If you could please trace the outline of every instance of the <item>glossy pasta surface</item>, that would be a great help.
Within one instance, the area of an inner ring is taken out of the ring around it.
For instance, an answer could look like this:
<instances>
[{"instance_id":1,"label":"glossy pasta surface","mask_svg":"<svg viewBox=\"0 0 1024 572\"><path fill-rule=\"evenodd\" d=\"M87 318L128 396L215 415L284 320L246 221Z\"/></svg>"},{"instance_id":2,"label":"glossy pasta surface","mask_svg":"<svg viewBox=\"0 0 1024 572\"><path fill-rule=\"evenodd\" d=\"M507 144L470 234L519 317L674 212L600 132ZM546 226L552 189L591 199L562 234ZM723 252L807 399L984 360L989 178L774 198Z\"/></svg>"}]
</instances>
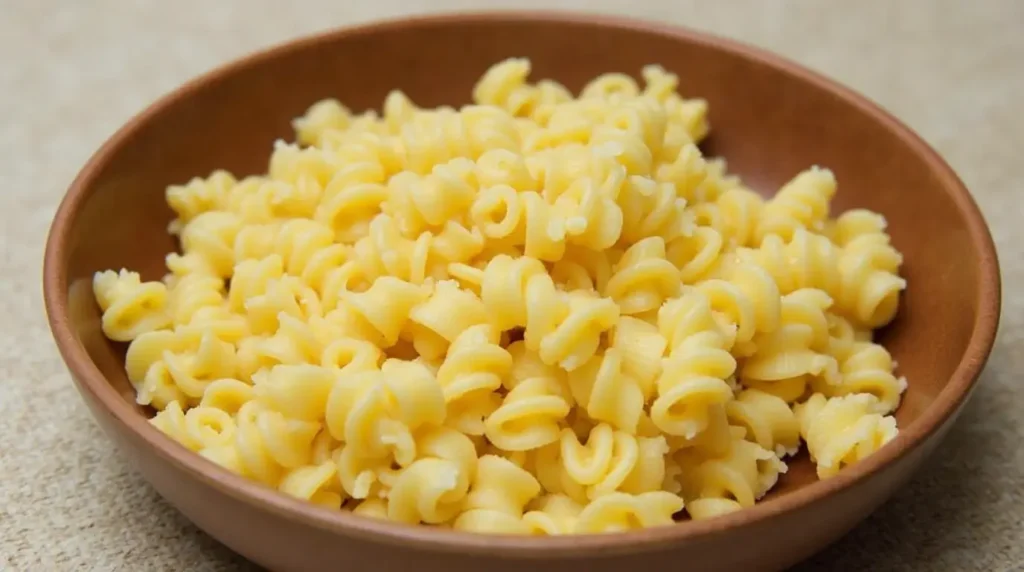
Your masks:
<instances>
[{"instance_id":1,"label":"glossy pasta surface","mask_svg":"<svg viewBox=\"0 0 1024 572\"><path fill-rule=\"evenodd\" d=\"M770 490L804 442L823 479L875 452L898 432L892 415L906 386L886 348L872 341L872 330L893 320L905 282L898 274L902 260L878 214L858 209L833 217L829 207L838 183L828 169L812 165L765 200L697 147L708 131L706 102L680 96L677 76L653 64L641 70L642 83L617 72L596 77L576 96L554 80L531 81L529 61L511 58L490 68L473 89L473 106L423 109L395 90L377 112L354 114L335 99L318 102L294 122L296 142L275 144L266 174L239 180L224 170L166 189L180 251L167 255L167 276L147 283L129 269L98 272L93 284L106 336L129 344L125 366L140 403L158 411L151 423L183 446L226 469L312 503L375 518L483 533L542 535L615 532L719 515L750 507Z\"/></svg>"}]
</instances>

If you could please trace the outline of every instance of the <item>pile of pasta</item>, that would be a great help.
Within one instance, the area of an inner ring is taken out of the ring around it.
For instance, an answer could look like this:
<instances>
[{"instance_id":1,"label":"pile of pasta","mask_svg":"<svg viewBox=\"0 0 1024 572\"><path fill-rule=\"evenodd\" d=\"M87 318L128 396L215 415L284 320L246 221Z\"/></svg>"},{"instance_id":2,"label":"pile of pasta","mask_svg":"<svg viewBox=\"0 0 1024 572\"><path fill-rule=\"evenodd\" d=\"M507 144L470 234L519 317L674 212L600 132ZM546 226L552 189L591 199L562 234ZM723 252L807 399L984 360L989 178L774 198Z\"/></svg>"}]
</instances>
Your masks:
<instances>
[{"instance_id":1,"label":"pile of pasta","mask_svg":"<svg viewBox=\"0 0 1024 572\"><path fill-rule=\"evenodd\" d=\"M151 423L180 444L227 469L303 500L372 517L486 533L529 534L599 533L669 524L679 518L704 519L750 507L773 487L804 441L822 479L875 452L898 432L892 415L905 387L887 350L872 341L872 331L893 319L905 281L897 274L901 261L878 214L856 209L830 219L829 206L838 185L831 171L815 167L798 174L766 201L696 147L708 131L706 101L679 96L677 76L656 65L642 69L643 86L626 74L597 76L576 96L555 81L530 82L528 60L510 58L491 67L474 87L472 106L423 109L397 90L387 96L381 112L352 113L336 100L319 101L295 122L297 143L276 142L267 174L237 179L223 170L166 191L181 249L167 256L168 275L151 282L128 270L97 272L93 284L105 335L129 343L125 367L140 402L158 411Z\"/></svg>"}]
</instances>

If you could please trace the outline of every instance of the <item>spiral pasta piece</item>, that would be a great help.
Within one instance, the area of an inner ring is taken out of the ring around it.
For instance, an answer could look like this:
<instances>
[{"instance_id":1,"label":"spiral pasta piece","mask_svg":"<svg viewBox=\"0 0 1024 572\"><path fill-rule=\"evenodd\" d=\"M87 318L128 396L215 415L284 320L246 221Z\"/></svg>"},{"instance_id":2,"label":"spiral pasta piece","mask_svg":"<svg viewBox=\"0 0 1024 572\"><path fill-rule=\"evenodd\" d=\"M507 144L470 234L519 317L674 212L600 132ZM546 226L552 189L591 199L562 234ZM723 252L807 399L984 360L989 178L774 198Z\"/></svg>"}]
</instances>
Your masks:
<instances>
[{"instance_id":1,"label":"spiral pasta piece","mask_svg":"<svg viewBox=\"0 0 1024 572\"><path fill-rule=\"evenodd\" d=\"M442 357L457 337L474 326L487 323L488 319L487 311L482 301L471 292L461 289L455 281L445 280L437 283L428 298L410 310L408 327L414 348L418 354L426 359L431 360Z\"/></svg>"},{"instance_id":2,"label":"spiral pasta piece","mask_svg":"<svg viewBox=\"0 0 1024 572\"><path fill-rule=\"evenodd\" d=\"M276 485L286 469L294 469L308 464L311 458L313 441L321 427L318 423L288 419L278 412L265 408L255 401L251 401L242 406L236 415L237 429L235 443L241 467L247 475L269 485Z\"/></svg>"},{"instance_id":3,"label":"spiral pasta piece","mask_svg":"<svg viewBox=\"0 0 1024 572\"><path fill-rule=\"evenodd\" d=\"M769 273L761 266L738 261L729 268L725 278L711 279L698 284L696 288L706 295L713 309L727 318L736 328L735 342L739 347L737 352L748 353L755 335L761 333L771 333L779 327L781 308L779 291L775 282Z\"/></svg>"},{"instance_id":4,"label":"spiral pasta piece","mask_svg":"<svg viewBox=\"0 0 1024 572\"><path fill-rule=\"evenodd\" d=\"M197 347L200 337L198 333L166 330L159 330L142 334L128 344L125 360L125 367L128 378L136 391L136 402L142 405L150 405L161 411L173 402L179 405L186 404L188 400L181 390L173 381L162 358L169 352L183 352L193 350Z\"/></svg>"},{"instance_id":5,"label":"spiral pasta piece","mask_svg":"<svg viewBox=\"0 0 1024 572\"><path fill-rule=\"evenodd\" d=\"M861 326L871 329L882 327L893 319L897 310L900 292L906 287L906 281L897 275L897 271L902 262L902 255L890 245L888 235L880 232L858 236L843 247L838 269L842 284L838 301L839 309Z\"/></svg>"},{"instance_id":6,"label":"spiral pasta piece","mask_svg":"<svg viewBox=\"0 0 1024 572\"><path fill-rule=\"evenodd\" d=\"M780 397L754 389L745 389L738 393L735 399L726 404L726 410L730 424L745 428L747 438L767 450L772 451L780 457L796 454L800 445L800 430L798 422L787 402Z\"/></svg>"},{"instance_id":7,"label":"spiral pasta piece","mask_svg":"<svg viewBox=\"0 0 1024 572\"><path fill-rule=\"evenodd\" d=\"M784 240L790 239L797 228L804 228L815 232L823 230L828 214L828 206L836 191L836 180L831 171L815 167L801 173L784 185L773 198L766 203L756 231L759 241L772 234L780 236Z\"/></svg>"},{"instance_id":8,"label":"spiral pasta piece","mask_svg":"<svg viewBox=\"0 0 1024 572\"><path fill-rule=\"evenodd\" d=\"M890 354L883 346L870 342L855 342L839 362L839 380L832 384L819 384L814 387L828 397L861 393L874 395L878 403L878 413L890 413L898 407L901 395L906 387L906 380L894 376L894 363Z\"/></svg>"},{"instance_id":9,"label":"spiral pasta piece","mask_svg":"<svg viewBox=\"0 0 1024 572\"><path fill-rule=\"evenodd\" d=\"M315 147L304 147L278 139L274 143L269 162L267 173L271 181L293 184L298 183L304 179L313 179L321 188L329 182L339 167L337 158L331 152Z\"/></svg>"},{"instance_id":10,"label":"spiral pasta piece","mask_svg":"<svg viewBox=\"0 0 1024 572\"><path fill-rule=\"evenodd\" d=\"M474 163L468 159L458 158L434 166L427 176L421 176L407 171L393 177L388 181L388 197L383 206L384 212L394 217L403 235L412 237L429 228L437 228L466 210L470 206L477 191Z\"/></svg>"},{"instance_id":11,"label":"spiral pasta piece","mask_svg":"<svg viewBox=\"0 0 1024 572\"><path fill-rule=\"evenodd\" d=\"M678 269L666 259L664 241L658 236L646 238L633 244L623 255L613 269L613 273L606 286L604 293L618 304L622 314L638 314L655 310L666 300L679 294L681 283Z\"/></svg>"},{"instance_id":12,"label":"spiral pasta piece","mask_svg":"<svg viewBox=\"0 0 1024 572\"><path fill-rule=\"evenodd\" d=\"M523 534L529 532L529 526L523 522L523 514L527 503L540 493L541 488L535 477L525 470L502 457L491 455L483 455L478 461L476 477L464 502L463 511L453 523L455 530L509 534Z\"/></svg>"},{"instance_id":13,"label":"spiral pasta piece","mask_svg":"<svg viewBox=\"0 0 1024 572\"><path fill-rule=\"evenodd\" d=\"M384 520L388 519L388 503L386 499L376 498L367 498L356 502L351 510L355 514L369 518Z\"/></svg>"},{"instance_id":14,"label":"spiral pasta piece","mask_svg":"<svg viewBox=\"0 0 1024 572\"><path fill-rule=\"evenodd\" d=\"M627 243L636 243L648 237L659 237L667 242L682 237L688 236L693 232L694 220L692 213L686 210L686 200L678 196L678 188L670 183L660 183L646 177L631 177L623 187L617 201L622 211L622 230L620 240Z\"/></svg>"},{"instance_id":15,"label":"spiral pasta piece","mask_svg":"<svg viewBox=\"0 0 1024 572\"><path fill-rule=\"evenodd\" d=\"M202 312L206 308L221 308L226 302L225 294L224 281L217 277L204 274L192 273L173 280L168 292L166 308L173 322L177 324L192 324L197 315L210 315L210 311Z\"/></svg>"},{"instance_id":16,"label":"spiral pasta piece","mask_svg":"<svg viewBox=\"0 0 1024 572\"><path fill-rule=\"evenodd\" d=\"M816 463L818 477L824 479L835 475L842 467L861 460L877 450L896 436L897 431L894 417L878 414L879 406L876 398L869 394L852 394L829 398L821 394L814 394L804 403L797 405L794 410L811 457Z\"/></svg>"},{"instance_id":17,"label":"spiral pasta piece","mask_svg":"<svg viewBox=\"0 0 1024 572\"><path fill-rule=\"evenodd\" d=\"M756 193L748 189L739 187L726 190L712 202L701 203L693 207L693 213L696 223L714 228L728 244L738 246L753 246L756 241L758 227L764 209L765 201Z\"/></svg>"},{"instance_id":18,"label":"spiral pasta piece","mask_svg":"<svg viewBox=\"0 0 1024 572\"><path fill-rule=\"evenodd\" d=\"M691 454L685 451L679 454L679 462L683 467L680 478L687 511L692 519L699 520L730 513L751 506L773 486L781 473L786 472L786 465L772 452L753 442L742 439L734 439L725 455L706 457L699 453Z\"/></svg>"},{"instance_id":19,"label":"spiral pasta piece","mask_svg":"<svg viewBox=\"0 0 1024 572\"><path fill-rule=\"evenodd\" d=\"M528 88L526 81L531 69L529 60L521 58L511 58L490 67L479 80L472 91L472 97L475 102L482 105L491 105L499 107L517 116L526 116L531 112L537 98L536 93Z\"/></svg>"},{"instance_id":20,"label":"spiral pasta piece","mask_svg":"<svg viewBox=\"0 0 1024 572\"><path fill-rule=\"evenodd\" d=\"M265 291L246 300L244 304L245 313L251 332L256 335L270 335L279 329L282 315L290 316L302 320L311 320L323 315L323 308L319 297L315 291L293 275L267 281Z\"/></svg>"},{"instance_id":21,"label":"spiral pasta piece","mask_svg":"<svg viewBox=\"0 0 1024 572\"><path fill-rule=\"evenodd\" d=\"M509 351L499 345L497 331L487 324L481 324L465 329L449 347L447 355L438 370L437 375L447 406L447 424L467 434L480 435L485 433L485 418L498 408L500 400L494 398L494 391L501 387L513 364Z\"/></svg>"},{"instance_id":22,"label":"spiral pasta piece","mask_svg":"<svg viewBox=\"0 0 1024 572\"><path fill-rule=\"evenodd\" d=\"M558 494L548 494L534 501L531 509L523 517L522 521L526 526L531 534L540 535L556 535L569 534L574 533L579 516L583 509L581 504L564 495Z\"/></svg>"},{"instance_id":23,"label":"spiral pasta piece","mask_svg":"<svg viewBox=\"0 0 1024 572\"><path fill-rule=\"evenodd\" d=\"M421 426L440 425L445 420L445 406L443 390L434 375L423 364L391 358L385 361L379 371L371 370L344 375L333 384L325 405L327 427L334 437L354 448L354 452L366 457L381 457L391 454L400 465L406 465L415 454L414 431Z\"/></svg>"},{"instance_id":24,"label":"spiral pasta piece","mask_svg":"<svg viewBox=\"0 0 1024 572\"><path fill-rule=\"evenodd\" d=\"M637 494L661 489L666 473L665 458L670 449L664 437L636 437L602 422L592 428L583 443L571 429L563 429L559 440L561 464L566 476L575 484L569 490L580 490L577 486L582 487L587 499L594 499L618 491Z\"/></svg>"},{"instance_id":25,"label":"spiral pasta piece","mask_svg":"<svg viewBox=\"0 0 1024 572\"><path fill-rule=\"evenodd\" d=\"M577 520L575 533L610 533L627 531L631 529L670 525L674 522L673 516L682 510L684 505L683 499L672 493L661 491L653 491L634 495L623 493L613 493L596 499L586 506L580 513Z\"/></svg>"},{"instance_id":26,"label":"spiral pasta piece","mask_svg":"<svg viewBox=\"0 0 1024 572\"><path fill-rule=\"evenodd\" d=\"M828 238L821 235L814 234L803 228L797 228L787 242L775 234L764 238L755 250L741 249L738 254L742 258L754 261L769 272L776 282L781 294L786 294L804 288L810 288L822 290L834 297L840 292L841 286L840 276L837 271L841 252Z\"/></svg>"},{"instance_id":27,"label":"spiral pasta piece","mask_svg":"<svg viewBox=\"0 0 1024 572\"><path fill-rule=\"evenodd\" d=\"M691 235L677 238L667 245L666 252L666 258L674 264L679 270L682 283L692 285L713 277L718 277L718 272L721 261L720 256L724 247L722 235L712 227L698 226Z\"/></svg>"},{"instance_id":28,"label":"spiral pasta piece","mask_svg":"<svg viewBox=\"0 0 1024 572\"><path fill-rule=\"evenodd\" d=\"M93 281L93 289L102 313L101 321L104 335L113 340L120 341L130 341L144 333L164 328L171 323L171 318L166 311L168 294L166 286L159 282L142 282L138 273L123 270L119 272L109 271L97 273Z\"/></svg>"},{"instance_id":29,"label":"spiral pasta piece","mask_svg":"<svg viewBox=\"0 0 1024 572\"><path fill-rule=\"evenodd\" d=\"M235 421L228 412L212 407L206 406L191 407L186 413L177 402L171 402L151 420L151 424L181 444L194 451L231 445L237 430Z\"/></svg>"},{"instance_id":30,"label":"spiral pasta piece","mask_svg":"<svg viewBox=\"0 0 1024 572\"><path fill-rule=\"evenodd\" d=\"M340 508L344 499L337 476L337 469L332 460L327 460L319 464L303 466L292 470L285 474L278 485L279 490L294 497L308 501L314 504L330 508Z\"/></svg>"},{"instance_id":31,"label":"spiral pasta piece","mask_svg":"<svg viewBox=\"0 0 1024 572\"><path fill-rule=\"evenodd\" d=\"M622 363L621 368L624 375L636 381L645 402L653 396L657 380L662 371L662 358L668 348L668 340L664 337L655 324L631 316L622 316L611 333L609 340L610 348L621 354Z\"/></svg>"},{"instance_id":32,"label":"spiral pasta piece","mask_svg":"<svg viewBox=\"0 0 1024 572\"><path fill-rule=\"evenodd\" d=\"M215 337L211 334L204 334L193 351L178 353L165 350L162 356L164 370L170 379L190 401L198 401L204 394L210 383L216 380L235 377L236 373L236 355L234 346Z\"/></svg>"},{"instance_id":33,"label":"spiral pasta piece","mask_svg":"<svg viewBox=\"0 0 1024 572\"><path fill-rule=\"evenodd\" d=\"M179 236L182 254L173 253L167 256L167 264L174 274L192 273L207 274L223 278L231 276L235 258L233 252L233 247L238 235L243 229L243 219L233 213L222 211L208 211L198 215L180 228Z\"/></svg>"},{"instance_id":34,"label":"spiral pasta piece","mask_svg":"<svg viewBox=\"0 0 1024 572\"><path fill-rule=\"evenodd\" d=\"M496 326L503 331L522 326L527 348L537 351L545 363L558 364L568 371L579 367L596 352L600 333L610 329L618 318L618 308L613 301L579 292L564 294L557 291L549 274L538 260L528 257L515 258L499 255L490 261L482 273L481 298Z\"/></svg>"},{"instance_id":35,"label":"spiral pasta piece","mask_svg":"<svg viewBox=\"0 0 1024 572\"><path fill-rule=\"evenodd\" d=\"M351 113L342 103L335 99L326 99L318 102L309 107L303 115L291 122L296 132L299 142L308 145L318 144L325 131L340 131L348 127L351 122Z\"/></svg>"},{"instance_id":36,"label":"spiral pasta piece","mask_svg":"<svg viewBox=\"0 0 1024 572\"><path fill-rule=\"evenodd\" d=\"M562 259L552 263L550 272L553 280L557 283L562 284L569 290L586 290L604 292L613 273L610 257L605 253L570 245Z\"/></svg>"},{"instance_id":37,"label":"spiral pasta piece","mask_svg":"<svg viewBox=\"0 0 1024 572\"><path fill-rule=\"evenodd\" d=\"M906 286L906 282L896 274L903 258L891 245L887 236L876 226L865 225L862 219L856 235L848 228L842 236L845 244L840 248L825 236L813 234L802 228L796 229L788 243L773 235L767 236L757 250L740 253L746 257L756 259L775 279L781 292L786 293L802 288L815 288L823 290L833 297L838 311L853 320L859 325L870 329L880 327L892 320L898 304L899 294ZM869 217L868 223L885 223L881 218Z\"/></svg>"},{"instance_id":38,"label":"spiral pasta piece","mask_svg":"<svg viewBox=\"0 0 1024 572\"><path fill-rule=\"evenodd\" d=\"M230 172L223 170L216 170L205 179L198 177L192 179L184 185L171 185L166 189L165 196L167 203L177 216L171 227L172 231L178 230L202 213L221 209L226 205L230 191L237 184L237 180Z\"/></svg>"},{"instance_id":39,"label":"spiral pasta piece","mask_svg":"<svg viewBox=\"0 0 1024 572\"><path fill-rule=\"evenodd\" d=\"M475 449L468 437L450 429L439 427L428 430L417 441L418 458L388 479L390 485L387 495L387 518L401 522L437 524L451 520L459 512L471 485L477 474L477 459Z\"/></svg>"},{"instance_id":40,"label":"spiral pasta piece","mask_svg":"<svg viewBox=\"0 0 1024 572\"><path fill-rule=\"evenodd\" d=\"M448 460L428 457L416 461L400 473L388 495L388 519L413 524L420 523L437 524L448 521L459 512L466 490L462 485L461 473L458 465Z\"/></svg>"},{"instance_id":41,"label":"spiral pasta piece","mask_svg":"<svg viewBox=\"0 0 1024 572\"><path fill-rule=\"evenodd\" d=\"M346 293L345 302L355 315L371 326L378 337L379 345L385 347L393 346L398 340L399 336L409 320L412 309L426 299L429 294L429 290L391 276L382 276L373 282L372 286L363 293Z\"/></svg>"},{"instance_id":42,"label":"spiral pasta piece","mask_svg":"<svg viewBox=\"0 0 1024 572\"><path fill-rule=\"evenodd\" d=\"M624 373L624 361L622 353L614 348L609 348L602 354L598 354L581 367L569 373L568 380L574 401L585 410L591 420L608 422L614 427L630 433L635 433L644 409L645 399L644 389L638 380Z\"/></svg>"},{"instance_id":43,"label":"spiral pasta piece","mask_svg":"<svg viewBox=\"0 0 1024 572\"><path fill-rule=\"evenodd\" d=\"M691 439L707 428L711 409L732 399L732 389L725 380L734 374L737 360L727 351L728 339L723 333L721 325L713 315L709 301L700 291L691 290L681 297L671 300L662 307L658 315L658 327L669 342L669 355L662 364L662 372L656 383L656 396L651 406L650 413L653 423L666 434L680 436Z\"/></svg>"},{"instance_id":44,"label":"spiral pasta piece","mask_svg":"<svg viewBox=\"0 0 1024 572\"><path fill-rule=\"evenodd\" d=\"M521 451L535 449L556 441L559 435L559 422L564 420L570 409L569 397L562 395L563 387L555 379L544 377L536 377L522 381L509 391L498 408L488 416L485 422L485 434L489 441L499 448L506 451Z\"/></svg>"},{"instance_id":45,"label":"spiral pasta piece","mask_svg":"<svg viewBox=\"0 0 1024 572\"><path fill-rule=\"evenodd\" d=\"M883 215L864 209L850 209L827 223L824 233L831 241L841 248L847 245L858 237L868 235L877 235L885 232L887 223Z\"/></svg>"},{"instance_id":46,"label":"spiral pasta piece","mask_svg":"<svg viewBox=\"0 0 1024 572\"><path fill-rule=\"evenodd\" d=\"M575 192L565 194L556 201L554 208L568 212L566 225L567 243L580 246L593 251L602 251L610 247L620 240L624 225L622 209L607 191L596 188L593 183L589 183Z\"/></svg>"},{"instance_id":47,"label":"spiral pasta piece","mask_svg":"<svg viewBox=\"0 0 1024 572\"><path fill-rule=\"evenodd\" d=\"M831 298L821 290L802 289L783 296L781 302L781 326L775 331L755 338L756 351L744 363L740 371L740 379L746 385L768 392L790 402L800 399L811 381L817 380L826 385L839 383L838 365L835 358L828 354L829 334L826 311L832 304Z\"/></svg>"}]
</instances>

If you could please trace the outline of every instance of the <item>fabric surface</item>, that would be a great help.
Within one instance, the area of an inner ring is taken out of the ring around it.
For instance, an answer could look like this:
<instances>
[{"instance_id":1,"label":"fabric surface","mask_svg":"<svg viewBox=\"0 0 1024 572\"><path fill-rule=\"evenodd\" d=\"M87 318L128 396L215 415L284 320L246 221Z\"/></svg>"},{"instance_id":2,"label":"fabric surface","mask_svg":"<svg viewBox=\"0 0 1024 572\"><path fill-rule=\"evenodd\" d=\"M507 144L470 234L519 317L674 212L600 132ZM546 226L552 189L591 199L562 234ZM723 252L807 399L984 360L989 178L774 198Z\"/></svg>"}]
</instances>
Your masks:
<instances>
[{"instance_id":1,"label":"fabric surface","mask_svg":"<svg viewBox=\"0 0 1024 572\"><path fill-rule=\"evenodd\" d=\"M1024 95L1024 3L1018 0L954 1L921 0L841 2L735 0L717 3L675 0L521 0L501 3L478 0L376 0L372 2L244 0L218 1L0 0L0 341L0 570L162 570L239 571L255 569L189 524L134 474L91 420L55 350L45 322L39 287L44 233L68 183L98 145L135 112L186 79L247 52L317 30L405 13L489 7L551 7L627 14L690 25L768 48L830 75L881 103L919 132L945 156L975 193L1000 248L1005 296L1001 334L979 389L945 442L912 483L851 534L800 568L804 570L1024 570L1024 446L1024 387L1013 373L1024 369L1024 300L1016 295L1024 279L1024 231L1019 200L1024 179L1024 115L1019 108Z\"/></svg>"}]
</instances>

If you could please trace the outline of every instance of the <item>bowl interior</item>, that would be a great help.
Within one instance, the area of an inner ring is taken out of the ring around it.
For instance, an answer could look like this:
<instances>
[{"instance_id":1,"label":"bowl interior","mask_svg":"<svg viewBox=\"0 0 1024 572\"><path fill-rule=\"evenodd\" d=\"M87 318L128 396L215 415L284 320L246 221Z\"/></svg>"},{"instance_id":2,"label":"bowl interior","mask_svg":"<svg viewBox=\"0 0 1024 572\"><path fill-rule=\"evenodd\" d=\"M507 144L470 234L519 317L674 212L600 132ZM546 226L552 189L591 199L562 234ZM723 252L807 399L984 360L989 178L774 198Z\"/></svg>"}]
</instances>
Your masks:
<instances>
[{"instance_id":1,"label":"bowl interior","mask_svg":"<svg viewBox=\"0 0 1024 572\"><path fill-rule=\"evenodd\" d=\"M897 320L880 335L911 384L896 416L901 427L908 428L937 397L961 360L979 312L980 247L968 233L967 217L918 149L865 109L800 76L707 43L625 27L581 22L486 18L472 23L444 20L378 28L304 41L231 67L227 71L191 84L129 127L95 167L78 208L69 218L67 246L58 264L66 275L70 325L96 365L123 399L134 404L134 393L123 371L124 345L109 343L102 334L90 280L96 270L128 267L153 280L164 274L164 256L177 246L165 230L172 214L164 202L164 187L224 167L239 176L265 171L272 143L277 138L293 139L289 122L320 97L337 97L354 110L379 107L389 90L399 87L421 106L467 104L473 83L489 65L506 57L525 56L533 61L533 78L555 78L575 90L597 74L615 70L637 76L643 64L659 63L680 76L682 93L709 100L712 134L703 147L707 154L726 156L731 170L741 175L752 187L768 195L799 171L813 164L831 167L840 182L836 208L867 207L886 215L894 243L906 255L902 272L909 282ZM801 457L770 495L785 495L815 480L811 464Z\"/></svg>"}]
</instances>

